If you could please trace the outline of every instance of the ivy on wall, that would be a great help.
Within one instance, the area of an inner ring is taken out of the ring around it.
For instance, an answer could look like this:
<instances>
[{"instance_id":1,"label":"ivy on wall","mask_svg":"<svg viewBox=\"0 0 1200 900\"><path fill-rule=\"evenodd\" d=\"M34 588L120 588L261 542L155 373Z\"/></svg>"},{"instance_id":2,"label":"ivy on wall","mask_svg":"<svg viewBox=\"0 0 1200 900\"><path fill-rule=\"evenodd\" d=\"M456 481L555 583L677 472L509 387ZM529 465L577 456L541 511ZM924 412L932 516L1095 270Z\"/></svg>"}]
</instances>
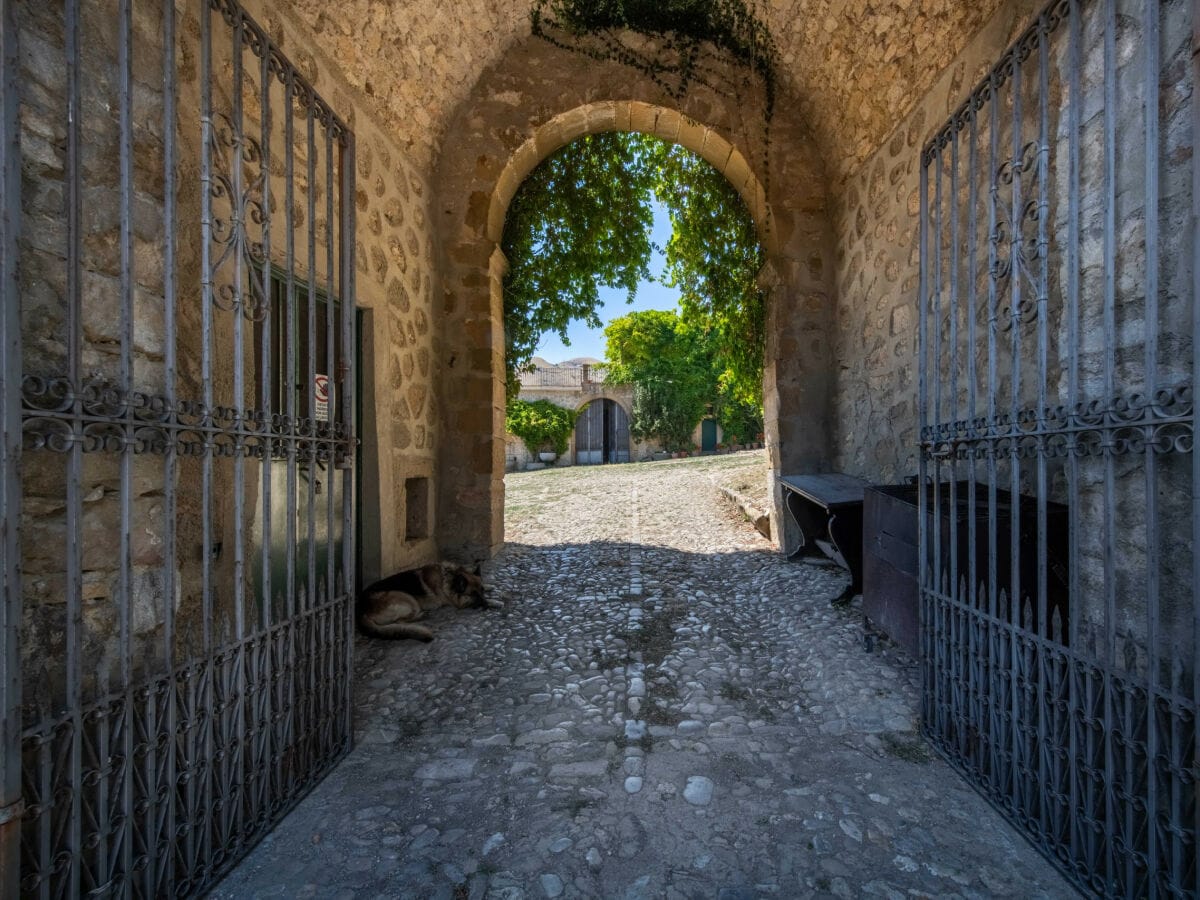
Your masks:
<instances>
[{"instance_id":1,"label":"ivy on wall","mask_svg":"<svg viewBox=\"0 0 1200 900\"><path fill-rule=\"evenodd\" d=\"M533 34L561 47L583 53L598 60L613 60L639 69L678 101L682 99L693 82L700 81L711 87L720 87L708 77L705 61L706 45L728 54L762 79L765 88L768 117L773 107L776 93L777 49L768 29L747 0L535 0L530 14ZM648 49L625 40L622 31L657 39L655 46Z\"/></svg>"},{"instance_id":2,"label":"ivy on wall","mask_svg":"<svg viewBox=\"0 0 1200 900\"><path fill-rule=\"evenodd\" d=\"M514 398L506 406L506 431L520 438L531 452L552 451L560 455L566 452L575 422L574 413L547 400L529 402Z\"/></svg>"},{"instance_id":3,"label":"ivy on wall","mask_svg":"<svg viewBox=\"0 0 1200 900\"><path fill-rule=\"evenodd\" d=\"M779 51L765 20L765 0L534 0L530 15L532 34L558 47L582 54L594 60L617 62L641 72L677 103L682 103L692 86L700 84L721 96L732 98L737 109L752 109L757 106L755 91L761 90L761 134L747 145L757 146L763 181L769 190L770 170L771 121L778 95Z\"/></svg>"}]
</instances>

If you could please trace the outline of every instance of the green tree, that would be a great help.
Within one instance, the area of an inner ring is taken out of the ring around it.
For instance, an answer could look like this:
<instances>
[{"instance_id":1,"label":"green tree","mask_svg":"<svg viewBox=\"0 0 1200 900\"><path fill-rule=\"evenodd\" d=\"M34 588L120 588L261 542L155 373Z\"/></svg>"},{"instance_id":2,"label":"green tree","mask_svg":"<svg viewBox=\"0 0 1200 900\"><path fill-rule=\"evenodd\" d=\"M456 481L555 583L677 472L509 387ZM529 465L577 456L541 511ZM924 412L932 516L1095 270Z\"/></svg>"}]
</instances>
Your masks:
<instances>
[{"instance_id":1,"label":"green tree","mask_svg":"<svg viewBox=\"0 0 1200 900\"><path fill-rule=\"evenodd\" d=\"M529 362L543 333L555 332L567 343L567 327L577 319L597 328L602 324L597 314L600 285L625 289L632 301L639 281L650 278L652 203L655 168L647 164L638 136L614 131L581 138L548 157L527 177L510 204L502 248L511 266L505 279L504 316L509 395L515 396L516 374Z\"/></svg>"},{"instance_id":2,"label":"green tree","mask_svg":"<svg viewBox=\"0 0 1200 900\"><path fill-rule=\"evenodd\" d=\"M718 392L709 349L705 344L703 333L689 327L672 311L649 311L631 313L613 320L605 329L608 380L633 384L635 388L630 430L637 439L655 438L668 450L690 449L692 431Z\"/></svg>"},{"instance_id":3,"label":"green tree","mask_svg":"<svg viewBox=\"0 0 1200 900\"><path fill-rule=\"evenodd\" d=\"M527 179L514 199L506 226L504 248L511 267L505 283L505 320L509 397L516 397L516 373L530 360L543 333L554 330L566 342L566 328L576 319L598 328L599 285L625 288L631 300L640 279L650 280L652 201L655 197L667 207L672 222L664 280L681 291L680 316L669 324L657 319L638 319L610 334L609 362L626 367L620 378L641 386L644 434L678 435L683 427L667 414L691 417L696 403L711 404L731 440L750 441L762 430L761 387L766 307L756 279L765 259L750 212L733 186L707 162L684 148L639 134L609 133L580 139L547 158ZM656 346L652 359L612 354L613 339L631 346ZM682 375L684 362L703 371L703 375ZM702 383L703 400L691 396Z\"/></svg>"},{"instance_id":4,"label":"green tree","mask_svg":"<svg viewBox=\"0 0 1200 900\"><path fill-rule=\"evenodd\" d=\"M751 213L731 183L706 161L683 148L658 142L653 157L656 173L655 193L668 208L672 223L672 236L666 248L666 283L679 289L682 320L708 333L728 399L760 404L765 326L765 300L756 280L766 260Z\"/></svg>"}]
</instances>

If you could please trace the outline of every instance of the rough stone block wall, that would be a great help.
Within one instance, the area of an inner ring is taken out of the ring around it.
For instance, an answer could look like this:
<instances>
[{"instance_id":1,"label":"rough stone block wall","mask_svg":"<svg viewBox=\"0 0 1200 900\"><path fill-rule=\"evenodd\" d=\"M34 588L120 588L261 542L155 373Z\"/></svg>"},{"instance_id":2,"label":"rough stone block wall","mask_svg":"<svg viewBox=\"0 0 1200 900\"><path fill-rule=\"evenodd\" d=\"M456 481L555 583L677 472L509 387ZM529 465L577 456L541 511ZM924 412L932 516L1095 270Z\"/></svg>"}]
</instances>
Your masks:
<instances>
[{"instance_id":1,"label":"rough stone block wall","mask_svg":"<svg viewBox=\"0 0 1200 900\"><path fill-rule=\"evenodd\" d=\"M746 5L768 26L779 49L781 92L826 150L831 172L851 172L876 150L899 116L904 115L1005 0L905 0L884 4L838 0L752 0ZM529 35L530 0L480 0L440 5L421 0L346 0L335 15L323 0L294 0L288 7L336 57L351 85L379 109L382 121L400 138L419 167L432 163L457 135L450 123L483 74ZM590 64L577 57L581 69Z\"/></svg>"},{"instance_id":2,"label":"rough stone block wall","mask_svg":"<svg viewBox=\"0 0 1200 900\"><path fill-rule=\"evenodd\" d=\"M434 277L431 190L423 159L416 158L401 134L380 120L371 93L347 82L341 45L329 41L322 26L314 30L293 4L250 1L246 5L314 86L349 123L355 132L357 194L356 297L359 308L367 311L359 338L364 362L359 376L364 408L359 434L363 441L364 520L362 577L365 581L435 559L437 506L431 503L427 536L413 540L405 534L405 479L416 477L436 478L436 456L441 414L435 387L437 350L432 300ZM392 80L380 71L380 84Z\"/></svg>"},{"instance_id":3,"label":"rough stone block wall","mask_svg":"<svg viewBox=\"0 0 1200 900\"><path fill-rule=\"evenodd\" d=\"M876 152L834 189L838 284L833 461L835 469L882 483L898 481L917 472L917 293L920 272L919 233L921 152L930 138L1001 55L1040 4L1023 0L1003 5Z\"/></svg>"},{"instance_id":4,"label":"rough stone block wall","mask_svg":"<svg viewBox=\"0 0 1200 900\"><path fill-rule=\"evenodd\" d=\"M405 479L435 476L438 411L434 385L433 259L428 184L385 130L373 121L314 38L275 5L251 2L246 7L357 135L357 299L364 315L362 372L365 479L363 575L367 578L431 560L437 555L431 526L416 540L405 534ZM19 4L22 176L21 301L25 372L49 379L68 375L67 89L62 5ZM81 4L81 345L77 359L79 378L97 385L117 385L121 359L120 133L115 4ZM133 3L132 105L132 388L155 396L165 391L165 266L162 7L158 0ZM168 605L175 606L182 645L198 640L201 585L201 463L182 457L177 468L176 597L164 597L166 486L162 456L137 454L129 483L132 557L130 593L136 660L162 656L160 628ZM202 396L201 329L200 25L195 4L179 3L177 9L176 323L177 397L197 400ZM68 455L29 446L24 459L23 559L26 651L31 694L64 653L66 603L67 467ZM100 690L118 666L115 644L120 614L120 464L114 452L83 454L80 517L84 649ZM227 457L213 462L213 543L224 548L210 563L220 629L230 620L235 524L240 524L247 543L247 593L254 597L253 549L262 534L262 476L258 461L246 459L242 522L235 523L233 465ZM323 127L318 126L315 179L307 179L303 110L296 109L295 276L323 293L331 280L323 249L331 231L325 201L340 202L327 183ZM213 404L259 408L258 389L266 373L256 355L256 325L245 322L244 397L235 396L232 352L234 315L220 309L213 315ZM285 266L282 88L276 85L267 190L249 188L248 200L269 203L276 230L269 261ZM232 59L227 28L215 12L213 102L217 113L232 114ZM243 96L245 133L258 139L262 121L258 61L246 52ZM215 296L232 286L232 264L213 272ZM213 167L228 169L230 148L217 139ZM230 221L228 196L214 200L214 217ZM319 249L311 266L306 255L310 231ZM246 159L245 177L257 175L258 159Z\"/></svg>"},{"instance_id":5,"label":"rough stone block wall","mask_svg":"<svg viewBox=\"0 0 1200 900\"><path fill-rule=\"evenodd\" d=\"M17 4L22 102L20 113L22 220L19 279L25 373L47 381L26 386L29 401L52 408L65 393L71 353L68 323L66 102L67 70L63 63L64 27L61 11L52 4ZM114 15L106 4L85 4L82 9L82 65L91 75L80 80L81 171L88 187L81 198L80 247L81 344L76 361L79 380L90 380L100 391L117 388L121 369L120 133L117 119ZM52 440L44 446L31 434L23 461L22 555L24 688L32 703L45 700L51 687L62 682L65 652L68 454L51 448L66 435L50 423L37 431ZM161 176L151 161L161 157L162 90L152 64L142 55L133 61L133 93L145 117L132 124L134 155L131 208L133 336L130 352L133 388L157 395L163 387L163 296ZM82 570L81 622L83 651L90 661L80 689L87 695L102 691L119 665L114 644L120 618L117 610L121 473L114 454L86 453L81 462L78 521ZM162 479L159 459L137 456L131 467L129 490L132 521L130 595L134 653L151 652L152 633L162 619ZM156 17L138 7L132 28L149 55L158 46Z\"/></svg>"}]
</instances>

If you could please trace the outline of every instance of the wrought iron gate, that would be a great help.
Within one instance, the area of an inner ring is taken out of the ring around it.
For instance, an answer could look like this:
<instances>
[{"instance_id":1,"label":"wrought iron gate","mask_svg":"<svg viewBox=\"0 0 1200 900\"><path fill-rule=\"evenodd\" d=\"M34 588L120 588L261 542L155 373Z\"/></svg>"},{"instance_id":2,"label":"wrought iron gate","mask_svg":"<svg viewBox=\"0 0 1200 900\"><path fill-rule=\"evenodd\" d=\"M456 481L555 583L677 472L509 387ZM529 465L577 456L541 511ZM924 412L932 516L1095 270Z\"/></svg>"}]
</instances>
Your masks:
<instances>
[{"instance_id":1,"label":"wrought iron gate","mask_svg":"<svg viewBox=\"0 0 1200 900\"><path fill-rule=\"evenodd\" d=\"M350 748L354 348L354 143L351 131L235 0L60 0L42 4L2 0L0 102L0 296L2 577L0 893L6 896L194 896L210 886Z\"/></svg>"},{"instance_id":2,"label":"wrought iron gate","mask_svg":"<svg viewBox=\"0 0 1200 900\"><path fill-rule=\"evenodd\" d=\"M1048 6L926 147L922 162L920 334L923 724L933 743L1083 889L1108 897L1195 897L1197 893L1197 700L1200 695L1200 617L1194 595L1200 572L1200 464L1194 451L1194 387L1199 360L1194 212L1191 0L1057 0Z\"/></svg>"}]
</instances>

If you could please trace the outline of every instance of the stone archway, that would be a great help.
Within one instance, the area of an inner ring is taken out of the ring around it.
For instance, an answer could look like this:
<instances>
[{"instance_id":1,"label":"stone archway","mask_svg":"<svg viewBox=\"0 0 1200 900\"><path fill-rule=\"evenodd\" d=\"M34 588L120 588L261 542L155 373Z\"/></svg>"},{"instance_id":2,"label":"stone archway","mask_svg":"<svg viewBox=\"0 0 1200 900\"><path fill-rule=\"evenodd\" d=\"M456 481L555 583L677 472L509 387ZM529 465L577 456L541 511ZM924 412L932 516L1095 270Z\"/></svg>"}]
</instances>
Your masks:
<instances>
[{"instance_id":1,"label":"stone archway","mask_svg":"<svg viewBox=\"0 0 1200 900\"><path fill-rule=\"evenodd\" d=\"M452 132L463 137L443 152L438 171L441 292L441 396L447 440L440 441L439 546L447 557L468 560L491 556L503 542L504 450L503 280L508 265L500 249L507 208L522 181L545 157L580 136L615 130L639 131L678 144L702 156L725 175L748 203L768 258L763 284L768 291L764 392L767 444L773 472L818 471L828 467L831 370L829 332L833 324L833 254L823 168L804 123L791 113L799 105L781 97L771 124L771 144L755 144L758 110L700 86L678 103L639 73L612 62L579 66L579 56L532 38L516 46L499 65L486 72L455 116Z\"/></svg>"}]
</instances>

